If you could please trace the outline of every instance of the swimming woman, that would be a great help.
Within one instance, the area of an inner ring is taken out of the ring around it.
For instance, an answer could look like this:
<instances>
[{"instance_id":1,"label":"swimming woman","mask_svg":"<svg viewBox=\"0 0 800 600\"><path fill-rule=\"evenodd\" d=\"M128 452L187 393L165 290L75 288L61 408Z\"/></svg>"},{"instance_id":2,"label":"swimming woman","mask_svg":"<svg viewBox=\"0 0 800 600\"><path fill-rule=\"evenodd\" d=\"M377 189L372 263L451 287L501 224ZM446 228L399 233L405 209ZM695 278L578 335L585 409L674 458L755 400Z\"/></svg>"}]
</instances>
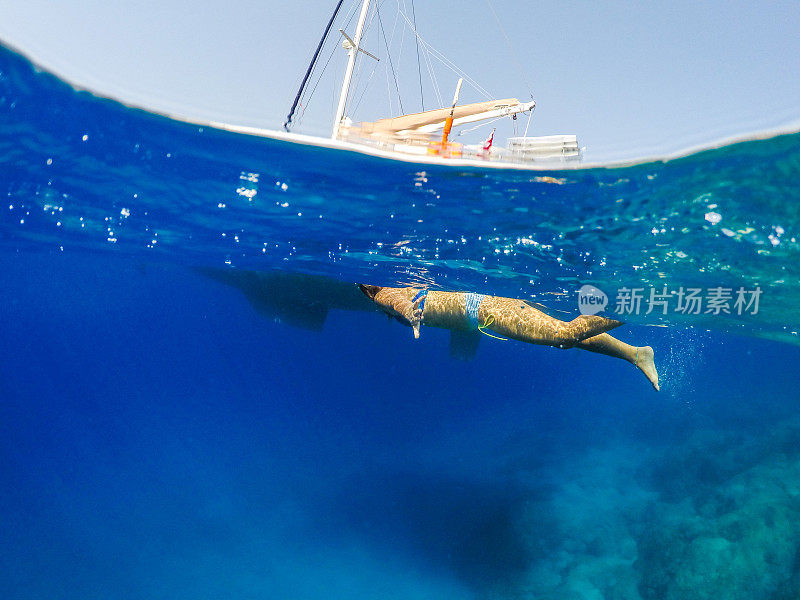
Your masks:
<instances>
[{"instance_id":1,"label":"swimming woman","mask_svg":"<svg viewBox=\"0 0 800 600\"><path fill-rule=\"evenodd\" d=\"M532 344L547 345L563 349L578 348L626 360L638 368L647 378L655 389L659 391L658 376L654 363L654 352L650 346L636 347L625 343L606 333L624 323L596 315L581 315L568 322L551 317L522 300L470 293L436 291L410 287L398 288L359 284L359 288L386 313L412 328L415 338L419 337L422 324L458 331L479 332L495 337L489 330L496 334Z\"/></svg>"}]
</instances>

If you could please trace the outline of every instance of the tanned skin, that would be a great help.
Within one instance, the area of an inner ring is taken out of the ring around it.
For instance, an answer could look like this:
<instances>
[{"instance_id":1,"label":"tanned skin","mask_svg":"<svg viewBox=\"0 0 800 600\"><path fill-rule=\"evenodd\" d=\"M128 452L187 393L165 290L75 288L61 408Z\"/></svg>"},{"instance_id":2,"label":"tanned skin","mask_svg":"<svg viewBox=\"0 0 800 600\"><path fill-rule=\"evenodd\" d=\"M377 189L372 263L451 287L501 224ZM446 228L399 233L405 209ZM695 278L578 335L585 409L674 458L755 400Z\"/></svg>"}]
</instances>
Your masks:
<instances>
[{"instance_id":1,"label":"tanned skin","mask_svg":"<svg viewBox=\"0 0 800 600\"><path fill-rule=\"evenodd\" d=\"M578 348L626 360L636 366L647 378L655 389L659 390L658 376L654 363L654 354L651 346L635 347L616 339L606 332L624 323L596 315L582 315L568 322L562 321L546 314L521 300L494 296L483 296L477 311L477 320L483 330L488 329L501 336L533 344L553 346L561 349ZM467 331L475 328L468 315L466 293L460 292L428 291L421 311L422 297L415 299L421 290L413 287L397 288L359 284L360 289L386 313L412 328L415 339L419 337L421 324L458 331Z\"/></svg>"}]
</instances>

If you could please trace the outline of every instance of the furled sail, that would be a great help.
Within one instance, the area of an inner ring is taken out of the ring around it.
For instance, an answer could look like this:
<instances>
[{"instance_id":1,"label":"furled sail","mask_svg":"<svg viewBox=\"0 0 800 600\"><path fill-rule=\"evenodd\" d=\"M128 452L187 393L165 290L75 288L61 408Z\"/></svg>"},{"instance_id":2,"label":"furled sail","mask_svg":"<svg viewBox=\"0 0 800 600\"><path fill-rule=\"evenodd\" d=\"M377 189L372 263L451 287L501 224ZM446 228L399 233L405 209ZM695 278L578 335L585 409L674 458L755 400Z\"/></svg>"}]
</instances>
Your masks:
<instances>
[{"instance_id":1,"label":"furled sail","mask_svg":"<svg viewBox=\"0 0 800 600\"><path fill-rule=\"evenodd\" d=\"M443 124L451 112L451 108L447 107L390 118L381 119L373 122L360 122L356 127L360 129L361 135L380 137L397 135L401 132L412 132L424 127ZM456 121L466 118L497 110L510 109L521 108L528 104L522 105L517 98L508 98L456 106L453 112L453 116Z\"/></svg>"}]
</instances>

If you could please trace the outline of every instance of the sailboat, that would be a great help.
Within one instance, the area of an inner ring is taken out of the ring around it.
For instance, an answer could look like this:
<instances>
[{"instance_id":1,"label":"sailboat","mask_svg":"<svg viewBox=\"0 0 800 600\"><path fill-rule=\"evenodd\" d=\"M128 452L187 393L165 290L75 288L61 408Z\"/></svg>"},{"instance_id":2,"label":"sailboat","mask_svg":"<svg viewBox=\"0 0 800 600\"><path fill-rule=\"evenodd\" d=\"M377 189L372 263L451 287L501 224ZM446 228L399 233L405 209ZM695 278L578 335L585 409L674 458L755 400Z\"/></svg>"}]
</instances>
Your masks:
<instances>
[{"instance_id":1,"label":"sailboat","mask_svg":"<svg viewBox=\"0 0 800 600\"><path fill-rule=\"evenodd\" d=\"M494 132L481 144L461 144L451 137L455 130L465 125L485 121L490 122L507 117L516 120L518 115L528 114L528 125L536 104L534 100L520 101L515 97L458 104L464 77L458 78L452 104L435 109L360 122L354 121L347 113L351 105L356 61L361 56L377 61L381 59L361 46L372 0L362 0L356 27L352 37L339 28L343 48L347 51L347 63L329 138L293 133L291 129L296 112L316 66L324 44L329 37L344 0L338 0L303 78L285 122L283 132L270 131L219 124L213 124L227 129L304 144L341 149L409 162L467 165L518 169L552 167L554 162L580 161L581 154L576 135L527 136L527 126L524 135L509 137L504 148L494 142ZM415 27L409 23L417 40L421 40Z\"/></svg>"}]
</instances>

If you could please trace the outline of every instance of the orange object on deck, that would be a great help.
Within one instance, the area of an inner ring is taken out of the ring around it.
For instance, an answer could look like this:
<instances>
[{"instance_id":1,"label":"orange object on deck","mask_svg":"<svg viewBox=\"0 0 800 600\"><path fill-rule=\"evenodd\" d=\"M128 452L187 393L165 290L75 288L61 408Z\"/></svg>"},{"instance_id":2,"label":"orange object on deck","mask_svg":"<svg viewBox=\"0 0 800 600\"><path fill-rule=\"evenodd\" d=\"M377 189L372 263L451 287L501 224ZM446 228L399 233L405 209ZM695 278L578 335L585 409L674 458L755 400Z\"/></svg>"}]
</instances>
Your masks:
<instances>
[{"instance_id":1,"label":"orange object on deck","mask_svg":"<svg viewBox=\"0 0 800 600\"><path fill-rule=\"evenodd\" d=\"M430 141L427 150L427 154L432 155L437 155L443 158L452 158L461 157L463 154L463 144L446 142Z\"/></svg>"},{"instance_id":2,"label":"orange object on deck","mask_svg":"<svg viewBox=\"0 0 800 600\"><path fill-rule=\"evenodd\" d=\"M449 135L452 129L454 119L452 110L451 113L447 118L443 129L442 142L443 147L447 145Z\"/></svg>"}]
</instances>

